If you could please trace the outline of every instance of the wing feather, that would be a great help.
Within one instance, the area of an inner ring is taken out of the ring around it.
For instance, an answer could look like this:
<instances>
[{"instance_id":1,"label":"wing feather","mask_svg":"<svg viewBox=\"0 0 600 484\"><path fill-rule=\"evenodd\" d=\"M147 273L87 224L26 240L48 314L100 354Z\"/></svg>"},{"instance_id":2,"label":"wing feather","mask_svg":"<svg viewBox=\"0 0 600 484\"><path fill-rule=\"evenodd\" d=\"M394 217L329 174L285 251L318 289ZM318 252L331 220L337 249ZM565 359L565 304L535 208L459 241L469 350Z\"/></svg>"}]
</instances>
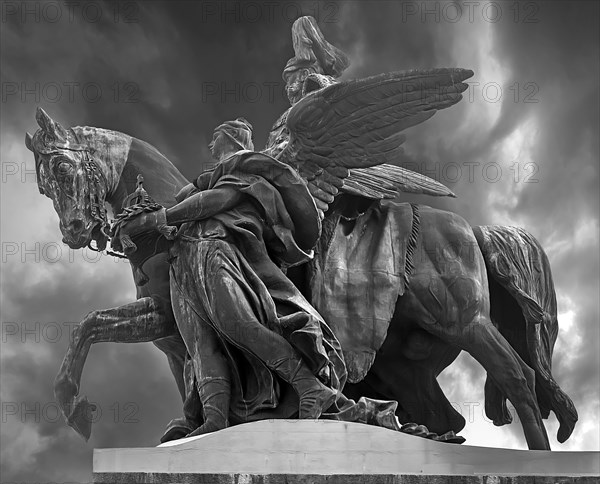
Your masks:
<instances>
[{"instance_id":1,"label":"wing feather","mask_svg":"<svg viewBox=\"0 0 600 484\"><path fill-rule=\"evenodd\" d=\"M421 193L438 196L455 196L447 187L425 176L390 164L398 161L402 154L402 145L406 138L403 131L427 120L439 110L454 105L462 99L462 93L469 87L464 81L473 75L472 71L458 68L396 72L335 84L309 94L293 106L288 113L286 122L290 135L289 143L280 155L280 159L294 165L306 180L314 197L319 199L318 209L325 211L336 193L333 189L377 199L395 197L399 192Z\"/></svg>"},{"instance_id":2,"label":"wing feather","mask_svg":"<svg viewBox=\"0 0 600 484\"><path fill-rule=\"evenodd\" d=\"M394 199L401 193L409 193L433 196L447 196L455 199L456 195L444 185L426 176L399 166L384 164L377 166L350 170L349 176L343 181L344 185L340 191L376 199Z\"/></svg>"}]
</instances>

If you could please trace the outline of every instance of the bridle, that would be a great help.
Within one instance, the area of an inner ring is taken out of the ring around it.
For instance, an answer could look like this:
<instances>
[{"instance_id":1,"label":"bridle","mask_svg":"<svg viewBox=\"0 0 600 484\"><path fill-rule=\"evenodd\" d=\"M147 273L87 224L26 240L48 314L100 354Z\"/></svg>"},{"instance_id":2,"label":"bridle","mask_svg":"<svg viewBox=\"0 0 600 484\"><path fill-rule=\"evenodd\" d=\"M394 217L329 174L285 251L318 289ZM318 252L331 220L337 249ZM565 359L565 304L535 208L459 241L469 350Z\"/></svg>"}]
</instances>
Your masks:
<instances>
[{"instance_id":1,"label":"bridle","mask_svg":"<svg viewBox=\"0 0 600 484\"><path fill-rule=\"evenodd\" d=\"M102 235L108 240L110 240L110 231L111 227L108 221L108 216L104 201L105 193L101 193L103 188L105 192L108 190L108 181L104 173L91 155L90 150L85 144L81 144L76 132L71 127L70 131L74 138L83 155L82 165L85 173L88 196L88 204L91 213L91 217L97 224ZM105 241L102 248L99 244L95 249L92 245L91 239L87 246L91 251L101 252L105 249L106 243Z\"/></svg>"},{"instance_id":2,"label":"bridle","mask_svg":"<svg viewBox=\"0 0 600 484\"><path fill-rule=\"evenodd\" d=\"M87 145L81 143L75 131L71 128L70 131L76 142L75 144L69 143L53 143L53 149L48 149L45 145L43 150L38 151L45 155L70 151L81 153L83 158L81 163L85 176L87 199L87 205L90 210L92 220L96 222L101 234L108 240L110 240L110 224L108 220L108 215L104 203L105 194L108 189L108 181L104 173L97 162L92 156L91 151ZM98 252L102 252L107 243L98 244L96 248L93 248L91 239L88 245L88 249ZM40 174L40 166L42 163L41 158L36 164L36 172L39 180ZM43 187L39 187L40 193L44 193Z\"/></svg>"},{"instance_id":3,"label":"bridle","mask_svg":"<svg viewBox=\"0 0 600 484\"><path fill-rule=\"evenodd\" d=\"M96 162L91 156L88 150L83 151L84 159L82 165L85 172L88 194L88 204L90 208L91 218L96 221L101 234L108 240L110 239L110 224L108 220L107 212L101 192L103 187L108 187L106 177ZM104 249L97 245L97 248L92 247L91 240L88 244L88 248L94 251L100 252Z\"/></svg>"}]
</instances>

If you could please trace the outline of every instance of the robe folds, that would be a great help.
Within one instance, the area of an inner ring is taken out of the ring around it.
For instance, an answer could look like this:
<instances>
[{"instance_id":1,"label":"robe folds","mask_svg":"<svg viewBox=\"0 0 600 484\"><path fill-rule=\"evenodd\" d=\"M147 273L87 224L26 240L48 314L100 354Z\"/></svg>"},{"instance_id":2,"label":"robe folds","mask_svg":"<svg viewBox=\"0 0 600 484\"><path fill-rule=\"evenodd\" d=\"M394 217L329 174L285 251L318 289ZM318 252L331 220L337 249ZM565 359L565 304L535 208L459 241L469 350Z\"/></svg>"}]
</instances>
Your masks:
<instances>
[{"instance_id":1,"label":"robe folds","mask_svg":"<svg viewBox=\"0 0 600 484\"><path fill-rule=\"evenodd\" d=\"M183 335L185 331L180 325L199 325L208 337L218 336L232 375L232 394L229 417L233 423L272 417L292 418L298 412L298 397L289 385L277 376L253 351L254 345L260 345L265 333L255 334L246 322L252 320L288 341L315 375L328 365L330 376L329 386L335 390L343 389L347 375L340 344L323 319L281 270L310 260L313 247L320 236L320 221L316 207L305 183L292 168L266 155L248 151L240 151L218 165L210 177L200 177L198 184L200 190L230 187L245 195L243 201L235 207L204 220L185 223L171 249L171 275L173 298L185 306L186 321L178 321ZM222 324L237 324L234 338L219 329Z\"/></svg>"}]
</instances>

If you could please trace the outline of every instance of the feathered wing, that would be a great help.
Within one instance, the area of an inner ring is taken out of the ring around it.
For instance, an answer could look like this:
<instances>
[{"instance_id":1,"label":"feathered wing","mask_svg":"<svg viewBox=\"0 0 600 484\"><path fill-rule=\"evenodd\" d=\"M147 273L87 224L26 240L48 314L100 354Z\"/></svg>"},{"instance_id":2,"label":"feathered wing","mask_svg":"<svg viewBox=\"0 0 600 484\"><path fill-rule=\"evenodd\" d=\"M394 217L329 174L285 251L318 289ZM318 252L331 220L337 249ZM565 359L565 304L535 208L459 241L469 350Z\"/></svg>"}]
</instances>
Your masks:
<instances>
[{"instance_id":1,"label":"feathered wing","mask_svg":"<svg viewBox=\"0 0 600 484\"><path fill-rule=\"evenodd\" d=\"M453 196L452 192L437 182L424 176L396 166L388 165L399 157L406 136L401 132L432 117L436 111L453 105L462 99L462 93L469 87L463 81L474 75L471 70L456 68L443 68L424 71L393 72L358 80L347 81L327 87L309 94L291 108L286 121L290 136L289 144L280 154L279 159L295 166L306 180L319 209L325 212L339 191L361 195L370 198L391 198L401 191Z\"/></svg>"}]
</instances>

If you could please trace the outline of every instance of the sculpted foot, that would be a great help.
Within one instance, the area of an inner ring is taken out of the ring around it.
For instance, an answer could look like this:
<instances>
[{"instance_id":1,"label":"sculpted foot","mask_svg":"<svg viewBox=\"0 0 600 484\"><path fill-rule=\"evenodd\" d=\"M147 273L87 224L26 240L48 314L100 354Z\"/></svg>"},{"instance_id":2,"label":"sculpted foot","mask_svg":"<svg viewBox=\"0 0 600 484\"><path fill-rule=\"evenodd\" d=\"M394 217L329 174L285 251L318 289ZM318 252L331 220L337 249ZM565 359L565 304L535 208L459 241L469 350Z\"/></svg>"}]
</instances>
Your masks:
<instances>
[{"instance_id":1,"label":"sculpted foot","mask_svg":"<svg viewBox=\"0 0 600 484\"><path fill-rule=\"evenodd\" d=\"M187 435L187 437L191 437L205 434L222 430L228 427L229 425L227 421L220 421L216 422L212 421L208 421Z\"/></svg>"},{"instance_id":2,"label":"sculpted foot","mask_svg":"<svg viewBox=\"0 0 600 484\"><path fill-rule=\"evenodd\" d=\"M324 412L335 403L337 396L337 392L331 388L322 383L320 379L312 373L303 361L295 355L286 356L273 360L266 364L292 386L298 395L299 399L299 411L298 415L300 419L318 419L321 415ZM324 377L324 372L321 370L320 377Z\"/></svg>"},{"instance_id":3,"label":"sculpted foot","mask_svg":"<svg viewBox=\"0 0 600 484\"><path fill-rule=\"evenodd\" d=\"M319 382L314 389L309 390L300 395L299 416L300 419L318 419L324 411L325 411L335 403L337 392Z\"/></svg>"},{"instance_id":4,"label":"sculpted foot","mask_svg":"<svg viewBox=\"0 0 600 484\"><path fill-rule=\"evenodd\" d=\"M189 435L197 426L188 421L185 417L182 418L178 418L171 420L167 426L166 430L162 437L161 436L160 442L163 443L183 438Z\"/></svg>"}]
</instances>

